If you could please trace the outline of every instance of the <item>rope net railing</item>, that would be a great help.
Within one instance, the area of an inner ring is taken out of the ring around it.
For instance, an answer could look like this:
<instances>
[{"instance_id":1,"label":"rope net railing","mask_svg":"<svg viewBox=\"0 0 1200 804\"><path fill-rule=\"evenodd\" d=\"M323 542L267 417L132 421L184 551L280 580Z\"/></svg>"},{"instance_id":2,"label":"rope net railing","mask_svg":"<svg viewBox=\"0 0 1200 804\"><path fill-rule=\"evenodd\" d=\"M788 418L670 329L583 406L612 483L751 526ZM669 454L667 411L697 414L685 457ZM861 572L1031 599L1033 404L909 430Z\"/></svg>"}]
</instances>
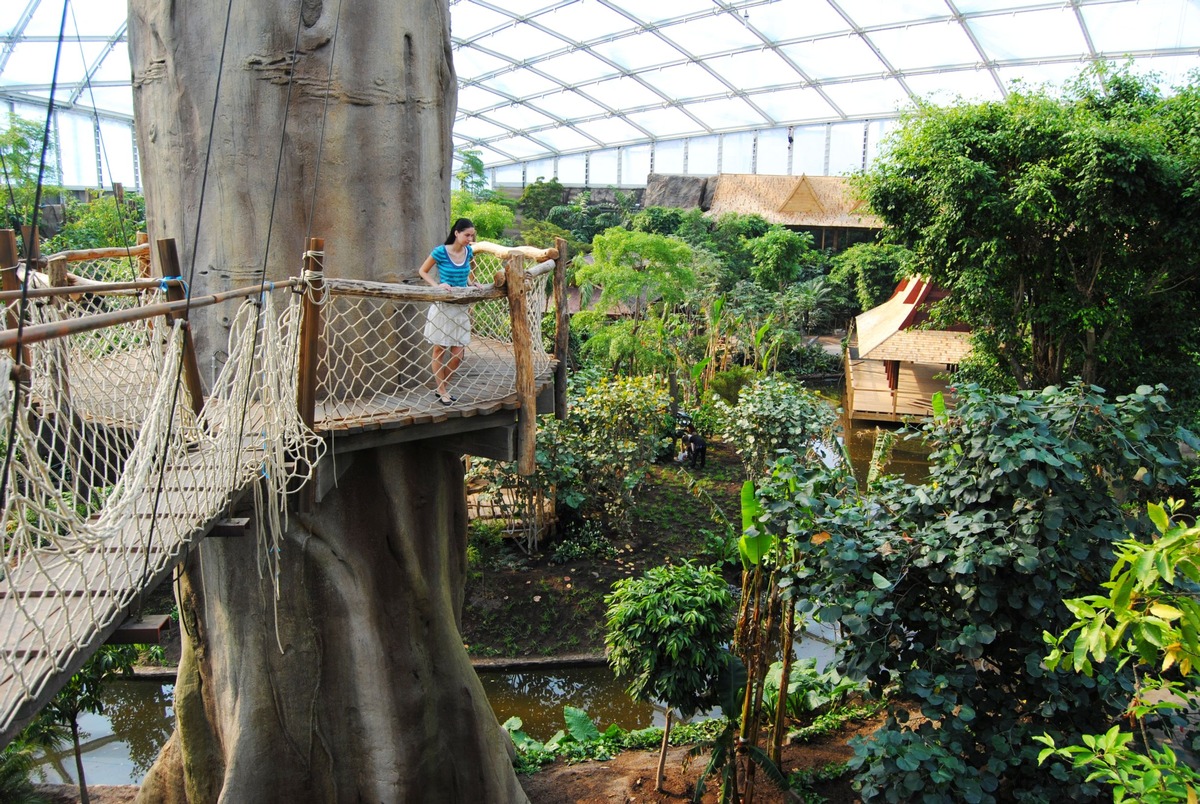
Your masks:
<instances>
[{"instance_id":1,"label":"rope net railing","mask_svg":"<svg viewBox=\"0 0 1200 804\"><path fill-rule=\"evenodd\" d=\"M454 303L413 298L431 289L421 286L371 284L370 291L331 279L323 312L322 346L318 363L315 419L319 430L339 430L385 422L404 424L407 419L448 413L497 409L516 391L516 372L510 304L503 292L504 258L495 252L476 250L473 276L477 283L495 288L485 298L461 299ZM547 312L550 260L538 261L532 252L523 259L529 270L525 282L525 314L532 339L531 350L534 375L543 382L549 379L554 365L540 338L542 316ZM460 363L451 370L447 385L450 404L442 403L434 375L434 342L452 343L464 334L453 315L431 315L431 305L464 309L468 327Z\"/></svg>"},{"instance_id":2,"label":"rope net railing","mask_svg":"<svg viewBox=\"0 0 1200 804\"><path fill-rule=\"evenodd\" d=\"M7 349L0 356L0 447L11 452L2 504L0 607L0 733L5 733L54 678L77 665L77 657L98 646L102 634L132 606L141 592L164 578L189 542L226 514L240 492L253 484L259 502L260 574L277 579L278 543L286 513L286 493L308 478L325 442L300 423L295 400L301 295L291 293L283 310L276 310L273 293L254 294L233 314L227 361L198 413L181 378L186 352L183 324L155 317L21 345L22 366ZM126 306L146 306L162 301L163 290L155 288L129 293L84 293L26 300L26 326L67 323ZM18 302L7 298L7 315L18 310Z\"/></svg>"}]
</instances>

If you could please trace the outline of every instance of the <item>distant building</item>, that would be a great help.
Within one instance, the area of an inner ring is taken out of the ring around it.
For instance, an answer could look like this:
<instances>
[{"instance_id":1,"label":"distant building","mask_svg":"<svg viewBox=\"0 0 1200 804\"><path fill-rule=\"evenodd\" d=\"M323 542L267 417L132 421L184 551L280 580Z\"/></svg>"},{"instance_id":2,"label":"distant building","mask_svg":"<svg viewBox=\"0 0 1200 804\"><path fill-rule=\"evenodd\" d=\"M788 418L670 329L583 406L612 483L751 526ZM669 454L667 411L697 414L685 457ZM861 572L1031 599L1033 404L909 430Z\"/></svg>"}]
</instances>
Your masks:
<instances>
[{"instance_id":1,"label":"distant building","mask_svg":"<svg viewBox=\"0 0 1200 804\"><path fill-rule=\"evenodd\" d=\"M867 211L863 200L854 195L846 178L830 176L798 176L743 174L721 174L707 178L658 174L650 174L642 205L688 208L700 207L713 217L730 212L759 215L769 222L812 234L815 248L841 251L857 243L873 241L883 222Z\"/></svg>"},{"instance_id":2,"label":"distant building","mask_svg":"<svg viewBox=\"0 0 1200 804\"><path fill-rule=\"evenodd\" d=\"M936 376L953 372L970 351L969 333L963 327L952 330L930 330L916 328L927 321L930 305L946 296L946 292L932 286L926 277L914 276L901 281L892 297L882 304L857 316L846 360L846 393L843 405L851 419L898 421L907 416L928 416L932 413L931 400L934 393L947 390L947 382ZM954 403L948 393L947 405Z\"/></svg>"}]
</instances>

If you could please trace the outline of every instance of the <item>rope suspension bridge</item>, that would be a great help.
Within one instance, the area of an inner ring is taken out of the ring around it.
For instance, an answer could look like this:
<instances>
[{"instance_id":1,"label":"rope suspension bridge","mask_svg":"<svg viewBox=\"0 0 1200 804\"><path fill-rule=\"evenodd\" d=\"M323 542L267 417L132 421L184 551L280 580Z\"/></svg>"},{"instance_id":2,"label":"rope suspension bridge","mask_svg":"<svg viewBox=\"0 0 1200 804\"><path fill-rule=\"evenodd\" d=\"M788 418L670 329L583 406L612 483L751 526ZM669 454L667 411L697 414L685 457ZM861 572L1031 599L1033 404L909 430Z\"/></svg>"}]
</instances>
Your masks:
<instances>
[{"instance_id":1,"label":"rope suspension bridge","mask_svg":"<svg viewBox=\"0 0 1200 804\"><path fill-rule=\"evenodd\" d=\"M562 250L476 245L476 279L483 287L452 289L340 279L325 274L322 240L310 239L298 277L199 297L187 294L172 240L155 243L160 277L152 276L151 246L63 253L19 264L13 231L0 231L0 272L6 329L0 332L0 427L6 459L0 481L0 550L0 745L6 744L138 607L143 595L164 580L202 537L241 534L246 522L232 517L235 507L252 497L260 576L273 580L281 557L277 542L290 510L312 508L356 450L417 438L437 438L439 448L517 459L521 472L531 472L538 399L557 378L556 400L562 400L563 363L542 349L541 323L552 287L559 328L555 353L564 358L566 333ZM429 346L422 332L429 303L469 304L474 336L452 381L452 404L440 402L431 376ZM187 324L190 311L216 305L232 307L227 360L205 390Z\"/></svg>"}]
</instances>

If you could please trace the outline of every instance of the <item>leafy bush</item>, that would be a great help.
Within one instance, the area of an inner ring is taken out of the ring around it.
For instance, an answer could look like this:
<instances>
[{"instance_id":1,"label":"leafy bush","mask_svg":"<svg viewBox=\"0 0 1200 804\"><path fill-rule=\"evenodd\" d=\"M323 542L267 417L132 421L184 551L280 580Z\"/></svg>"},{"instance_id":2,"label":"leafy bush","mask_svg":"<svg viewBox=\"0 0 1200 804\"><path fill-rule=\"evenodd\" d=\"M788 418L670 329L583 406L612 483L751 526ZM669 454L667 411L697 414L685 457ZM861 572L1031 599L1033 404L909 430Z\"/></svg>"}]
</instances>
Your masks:
<instances>
[{"instance_id":1,"label":"leafy bush","mask_svg":"<svg viewBox=\"0 0 1200 804\"><path fill-rule=\"evenodd\" d=\"M913 257L912 253L902 246L876 243L861 243L851 247L834 258L830 278L834 282L852 288L861 311L869 310L885 301L892 295L899 280L909 272Z\"/></svg>"},{"instance_id":2,"label":"leafy bush","mask_svg":"<svg viewBox=\"0 0 1200 804\"><path fill-rule=\"evenodd\" d=\"M790 667L786 698L786 714L793 719L805 718L839 705L852 693L863 689L860 683L841 674L833 666L821 671L817 671L817 659L809 657L796 660ZM778 702L783 663L777 660L769 669L764 687L764 703L772 713Z\"/></svg>"},{"instance_id":3,"label":"leafy bush","mask_svg":"<svg viewBox=\"0 0 1200 804\"><path fill-rule=\"evenodd\" d=\"M459 190L451 194L451 221L461 217L469 218L475 226L479 239L495 242L503 242L504 231L513 225L515 216L511 208L498 201L483 201L465 191Z\"/></svg>"},{"instance_id":4,"label":"leafy bush","mask_svg":"<svg viewBox=\"0 0 1200 804\"><path fill-rule=\"evenodd\" d=\"M1103 729L1125 703L1128 677L1112 667L1097 667L1092 676L1052 673L1043 662L1043 630L1061 631L1075 621L1062 599L1077 597L1109 569L1114 541L1130 531L1143 535L1148 521L1136 517L1140 500L1163 484L1179 483L1179 441L1196 442L1191 434L1166 427L1169 410L1160 390L1146 387L1110 402L1092 386L1075 386L991 397L975 386L960 387L957 407L921 428L932 447L930 480L918 486L894 480L877 483L871 496L858 497L851 476L794 460L781 462L762 492L762 526L793 544L799 555L780 584L825 622L838 622L845 637L842 665L848 674L898 686L898 696L919 702L925 721L910 726L906 710L893 709L880 732L857 745L854 763L864 801L1015 801L1085 800L1100 790L1058 761L1039 769L1032 736L1045 733L1060 741Z\"/></svg>"},{"instance_id":5,"label":"leafy bush","mask_svg":"<svg viewBox=\"0 0 1200 804\"><path fill-rule=\"evenodd\" d=\"M736 366L727 370L715 372L709 385L709 389L715 397L729 405L736 405L743 389L754 382L758 377L758 373L750 366ZM716 407L717 414L722 421L725 414L720 407Z\"/></svg>"},{"instance_id":6,"label":"leafy bush","mask_svg":"<svg viewBox=\"0 0 1200 804\"><path fill-rule=\"evenodd\" d=\"M778 369L795 375L826 374L839 373L843 367L841 358L827 351L821 345L802 345L789 349L784 349L780 351L777 364Z\"/></svg>"},{"instance_id":7,"label":"leafy bush","mask_svg":"<svg viewBox=\"0 0 1200 804\"><path fill-rule=\"evenodd\" d=\"M555 177L546 182L541 176L534 183L526 186L520 198L517 203L524 217L541 220L545 220L552 208L563 204L565 193L563 185Z\"/></svg>"},{"instance_id":8,"label":"leafy bush","mask_svg":"<svg viewBox=\"0 0 1200 804\"><path fill-rule=\"evenodd\" d=\"M65 222L57 234L42 247L42 252L48 254L65 250L131 246L135 244L137 231L146 229L144 198L137 194L125 193L125 203L120 203L111 195L94 198L85 203L74 201L67 204Z\"/></svg>"},{"instance_id":9,"label":"leafy bush","mask_svg":"<svg viewBox=\"0 0 1200 804\"><path fill-rule=\"evenodd\" d=\"M816 392L775 377L767 377L758 380L741 392L736 406L730 407L721 400L716 403L723 416L723 439L737 450L751 478L762 478L781 451L807 452L823 441L832 441L831 430L836 422L836 413Z\"/></svg>"},{"instance_id":10,"label":"leafy bush","mask_svg":"<svg viewBox=\"0 0 1200 804\"><path fill-rule=\"evenodd\" d=\"M644 209L633 216L630 222L630 228L635 231L663 235L674 235L682 222L684 211L678 208L669 208L653 206Z\"/></svg>"},{"instance_id":11,"label":"leafy bush","mask_svg":"<svg viewBox=\"0 0 1200 804\"><path fill-rule=\"evenodd\" d=\"M615 558L617 554L616 548L604 534L598 524L584 520L577 529L556 545L549 560L553 564L563 564L583 559L594 559L605 560Z\"/></svg>"}]
</instances>

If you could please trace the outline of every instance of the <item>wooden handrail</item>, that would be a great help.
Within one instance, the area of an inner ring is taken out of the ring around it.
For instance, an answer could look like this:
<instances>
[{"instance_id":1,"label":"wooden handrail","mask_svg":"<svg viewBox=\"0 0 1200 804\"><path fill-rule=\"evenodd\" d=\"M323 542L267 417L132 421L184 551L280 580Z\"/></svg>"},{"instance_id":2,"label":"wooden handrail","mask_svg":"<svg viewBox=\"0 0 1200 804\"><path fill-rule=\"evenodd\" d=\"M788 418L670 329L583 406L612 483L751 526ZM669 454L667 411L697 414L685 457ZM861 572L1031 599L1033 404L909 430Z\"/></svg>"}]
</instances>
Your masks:
<instances>
[{"instance_id":1,"label":"wooden handrail","mask_svg":"<svg viewBox=\"0 0 1200 804\"><path fill-rule=\"evenodd\" d=\"M61 297L66 296L80 296L85 294L100 295L113 293L145 290L170 286L182 286L182 280L176 279L167 280L144 280L115 283L104 283L88 282L87 284L62 287L44 287L30 288L23 293L29 298ZM22 290L0 291L0 302L16 300L22 297Z\"/></svg>"},{"instance_id":2,"label":"wooden handrail","mask_svg":"<svg viewBox=\"0 0 1200 804\"><path fill-rule=\"evenodd\" d=\"M525 272L525 278L527 283L532 280L536 279L552 271L556 268L556 258L551 258L539 263Z\"/></svg>"},{"instance_id":3,"label":"wooden handrail","mask_svg":"<svg viewBox=\"0 0 1200 804\"><path fill-rule=\"evenodd\" d=\"M39 259L39 263L59 259L65 259L69 262L77 262L100 259L114 259L147 256L151 253L149 242L128 247L111 247L75 250L65 250Z\"/></svg>"},{"instance_id":4,"label":"wooden handrail","mask_svg":"<svg viewBox=\"0 0 1200 804\"><path fill-rule=\"evenodd\" d=\"M260 283L250 286L180 301L163 303L98 314L64 321L25 327L21 334L21 344L30 344L100 329L109 326L133 322L163 315L174 315L190 309L196 309L214 305L232 299L253 296L267 290ZM17 344L17 329L0 330L0 350ZM294 278L274 283L274 290L291 289L299 286L302 280Z\"/></svg>"},{"instance_id":5,"label":"wooden handrail","mask_svg":"<svg viewBox=\"0 0 1200 804\"><path fill-rule=\"evenodd\" d=\"M325 278L325 287L334 295L416 302L436 302L456 304L469 304L485 300L505 298L504 276L499 273L492 286L455 288L449 289L424 285L410 285L339 278Z\"/></svg>"},{"instance_id":6,"label":"wooden handrail","mask_svg":"<svg viewBox=\"0 0 1200 804\"><path fill-rule=\"evenodd\" d=\"M505 246L487 241L478 241L472 247L475 252L493 255L505 261L512 255L519 255L527 259L531 259L538 263L548 260L553 260L559 255L555 248L540 249L529 246Z\"/></svg>"}]
</instances>

